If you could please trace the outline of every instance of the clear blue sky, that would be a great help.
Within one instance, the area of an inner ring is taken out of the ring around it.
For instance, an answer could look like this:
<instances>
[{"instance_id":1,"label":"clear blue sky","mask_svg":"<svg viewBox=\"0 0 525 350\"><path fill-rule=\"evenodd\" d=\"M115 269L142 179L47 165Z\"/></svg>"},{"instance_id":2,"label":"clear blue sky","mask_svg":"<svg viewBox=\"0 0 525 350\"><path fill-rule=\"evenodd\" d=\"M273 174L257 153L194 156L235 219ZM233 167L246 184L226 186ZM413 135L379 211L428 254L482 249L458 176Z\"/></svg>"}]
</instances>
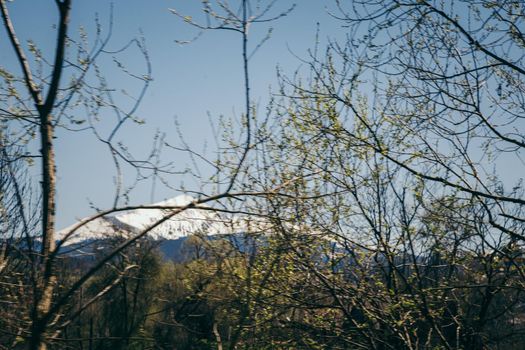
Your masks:
<instances>
[{"instance_id":1,"label":"clear blue sky","mask_svg":"<svg viewBox=\"0 0 525 350\"><path fill-rule=\"evenodd\" d=\"M240 37L234 33L223 31L206 33L194 43L182 46L176 43L174 39L190 39L197 32L168 12L170 7L196 17L201 8L199 0L114 0L114 34L109 48L118 48L143 31L151 60L153 82L137 114L147 122L144 126L128 125L118 138L127 144L138 158L148 153L156 129L167 133L167 141L176 144L177 139L174 119L176 115L187 140L199 151L206 141L213 148L207 112L215 119L220 115L240 114L243 109L242 69L240 56L241 44ZM75 133L58 131L56 143L58 176L58 208L57 229L62 228L92 213L88 199L101 209L111 206L114 192L113 177L115 173L107 150L89 133ZM250 61L253 100L259 103L262 111L268 97L269 85L276 85L275 70L277 65L290 74L302 63L288 50L301 57L307 57L307 50L313 46L316 32L316 23L320 22L321 38L345 35L341 24L328 16L324 6L333 6L333 1L309 0L296 0L297 7L289 16L271 24L274 29L272 37ZM17 0L8 4L14 24L23 43L30 38L50 57L55 38L56 9L53 0ZM110 2L106 0L73 0L71 33L77 32L80 25L84 26L92 39L95 26L95 17L97 12L103 29L107 29ZM17 67L4 32L0 30L0 65L16 72ZM151 183L144 183L133 192L131 198L132 203L149 203ZM113 87L134 89L127 81L111 74L112 62L108 60L103 66ZM139 54L127 54L124 60L140 73L144 71ZM251 42L252 48L268 29L268 25L262 24L252 28ZM174 191L158 187L154 199L160 200L177 195ZM278 0L273 13L289 8L294 1ZM183 162L172 152L168 152L164 161ZM173 177L175 187L182 179ZM39 168L35 167L35 174L39 174ZM126 184L134 179L127 177Z\"/></svg>"}]
</instances>

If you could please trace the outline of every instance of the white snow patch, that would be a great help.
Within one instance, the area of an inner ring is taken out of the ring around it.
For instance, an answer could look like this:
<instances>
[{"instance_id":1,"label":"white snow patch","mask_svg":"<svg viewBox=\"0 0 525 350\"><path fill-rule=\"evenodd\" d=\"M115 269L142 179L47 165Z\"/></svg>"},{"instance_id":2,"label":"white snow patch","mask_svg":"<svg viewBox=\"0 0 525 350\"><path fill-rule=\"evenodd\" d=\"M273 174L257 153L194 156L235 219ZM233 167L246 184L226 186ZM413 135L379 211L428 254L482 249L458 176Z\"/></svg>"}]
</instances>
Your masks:
<instances>
[{"instance_id":1,"label":"white snow patch","mask_svg":"<svg viewBox=\"0 0 525 350\"><path fill-rule=\"evenodd\" d=\"M231 220L222 218L220 214L212 210L191 208L176 214L167 219L175 209L136 209L105 216L88 222L77 229L64 245L76 244L88 240L102 239L117 235L126 237L141 232L162 220L166 219L147 233L147 237L154 240L167 239L176 239L193 233L205 233L210 235L231 233L238 230L233 230L233 226L239 227L235 224L231 225ZM182 195L151 205L171 207L187 205L194 200L191 196ZM58 239L63 239L78 223L59 231L57 235ZM80 222L89 220L84 218Z\"/></svg>"}]
</instances>

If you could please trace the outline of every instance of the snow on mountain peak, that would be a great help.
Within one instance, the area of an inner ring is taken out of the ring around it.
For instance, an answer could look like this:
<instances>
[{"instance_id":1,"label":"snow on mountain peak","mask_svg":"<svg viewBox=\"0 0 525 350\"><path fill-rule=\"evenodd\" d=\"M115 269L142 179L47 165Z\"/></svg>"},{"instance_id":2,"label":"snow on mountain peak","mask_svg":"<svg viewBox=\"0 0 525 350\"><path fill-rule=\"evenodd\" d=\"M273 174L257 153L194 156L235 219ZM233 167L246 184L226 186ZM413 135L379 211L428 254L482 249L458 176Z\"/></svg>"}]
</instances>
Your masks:
<instances>
[{"instance_id":1,"label":"snow on mountain peak","mask_svg":"<svg viewBox=\"0 0 525 350\"><path fill-rule=\"evenodd\" d=\"M182 194L160 202L154 204L152 205L165 206L183 206L188 204L195 200L192 196L184 194Z\"/></svg>"},{"instance_id":2,"label":"snow on mountain peak","mask_svg":"<svg viewBox=\"0 0 525 350\"><path fill-rule=\"evenodd\" d=\"M150 209L142 208L119 212L92 220L79 228L67 241L65 245L74 244L89 240L107 238L117 235L122 236L128 236L142 232L161 221L163 221L147 233L147 237L154 240L165 239L176 239L193 233L220 234L232 233L232 225L218 213L212 210L190 208L173 215L173 209ZM193 202L194 198L188 195L182 195L150 205L158 207L164 206L169 207L183 206ZM58 232L58 239L63 238L77 223Z\"/></svg>"}]
</instances>

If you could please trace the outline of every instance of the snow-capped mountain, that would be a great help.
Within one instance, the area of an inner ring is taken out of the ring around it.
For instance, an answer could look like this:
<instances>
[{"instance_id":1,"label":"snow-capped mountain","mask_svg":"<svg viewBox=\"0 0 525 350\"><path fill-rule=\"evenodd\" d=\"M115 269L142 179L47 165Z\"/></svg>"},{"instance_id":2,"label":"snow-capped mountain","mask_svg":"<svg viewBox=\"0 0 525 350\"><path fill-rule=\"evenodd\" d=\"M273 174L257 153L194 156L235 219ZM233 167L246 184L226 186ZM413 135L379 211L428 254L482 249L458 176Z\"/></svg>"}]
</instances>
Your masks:
<instances>
[{"instance_id":1,"label":"snow-capped mountain","mask_svg":"<svg viewBox=\"0 0 525 350\"><path fill-rule=\"evenodd\" d=\"M88 218L80 221L86 223L76 230L65 242L64 246L81 243L81 242L109 238L117 235L127 237L141 232L165 217L170 215L173 209L135 209L104 216L88 222ZM242 228L239 219L226 218L216 211L192 208L177 214L162 223L150 231L146 236L151 240L175 240L196 233L204 233L208 235L227 234L241 232ZM150 205L157 207L173 207L186 205L194 200L191 196L182 195ZM79 224L76 223L58 232L57 238L61 240Z\"/></svg>"}]
</instances>

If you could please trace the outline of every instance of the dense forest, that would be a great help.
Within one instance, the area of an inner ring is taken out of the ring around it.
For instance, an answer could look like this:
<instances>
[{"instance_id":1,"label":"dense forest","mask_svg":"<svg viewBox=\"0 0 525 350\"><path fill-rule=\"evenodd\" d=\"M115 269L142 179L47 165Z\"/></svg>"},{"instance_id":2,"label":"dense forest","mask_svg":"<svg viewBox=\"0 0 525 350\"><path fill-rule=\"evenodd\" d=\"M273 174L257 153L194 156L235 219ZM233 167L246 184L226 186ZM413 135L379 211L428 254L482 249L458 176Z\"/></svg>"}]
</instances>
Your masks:
<instances>
[{"instance_id":1,"label":"dense forest","mask_svg":"<svg viewBox=\"0 0 525 350\"><path fill-rule=\"evenodd\" d=\"M278 88L271 93L267 106L260 106L251 92L251 58L272 35L271 23L285 21L302 3L283 8L278 1L246 0L201 0L202 13L185 13L172 9L173 18L203 34L215 30L239 37L244 106L241 116L223 117L215 125L219 145L214 153L200 153L181 140L180 146L168 145L160 133L151 140L155 148L147 158L138 160L117 136L129 123L143 123L135 114L151 83L147 38L136 38L118 52L107 48L111 32L97 21L96 33L77 32L68 25L76 0L47 1L56 9L54 52L42 52L37 43L18 40L18 28L10 14L11 1L0 0L3 35L18 68L8 71L0 61L0 349L473 349L523 349L525 345L525 204L523 183L525 138L525 2L521 0L405 0L326 0L331 18L346 35L325 41L313 37L309 57L301 57L296 72L277 70ZM111 206L61 232L56 229L57 168L56 154L58 131L76 132L84 126L113 158L115 175L115 202ZM150 233L189 211L212 212L230 232L211 237L204 224L183 239L176 258L167 258ZM155 180L192 199L181 205L132 205L124 200L130 190L118 179L135 176L138 182ZM95 220L136 209L162 211L162 215L138 231L110 225L96 238L79 244L78 233ZM109 54L116 68L140 86L131 106L118 106L118 86L110 86L101 60ZM191 159L194 171L170 168L157 161L162 147ZM130 50L143 58L144 66L137 73L118 60ZM198 188L178 188L173 179L191 176ZM259 41L251 41L251 28L260 26L269 33Z\"/></svg>"}]
</instances>

